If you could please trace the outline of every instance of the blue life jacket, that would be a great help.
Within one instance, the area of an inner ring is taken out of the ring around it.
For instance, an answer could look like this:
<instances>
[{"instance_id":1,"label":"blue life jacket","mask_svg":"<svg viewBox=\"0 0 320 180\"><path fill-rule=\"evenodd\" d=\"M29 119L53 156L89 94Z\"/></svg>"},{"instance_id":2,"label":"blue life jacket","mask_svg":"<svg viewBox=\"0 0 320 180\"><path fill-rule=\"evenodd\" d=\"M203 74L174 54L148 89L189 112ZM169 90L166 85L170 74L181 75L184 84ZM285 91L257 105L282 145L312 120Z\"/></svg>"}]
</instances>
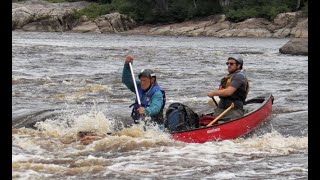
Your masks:
<instances>
[{"instance_id":1,"label":"blue life jacket","mask_svg":"<svg viewBox=\"0 0 320 180\"><path fill-rule=\"evenodd\" d=\"M159 90L162 92L163 96L163 104L159 113L155 116L151 116L151 120L156 122L159 124L163 124L163 111L165 104L166 100L165 91L158 85L156 84L152 87L146 92L144 92L140 86L137 87L141 103L141 106L145 108L149 106L150 106L151 100L152 97L155 92ZM137 98L136 98L135 102L133 105L133 107L131 115L134 120L135 124L141 117L138 111L139 106Z\"/></svg>"}]
</instances>

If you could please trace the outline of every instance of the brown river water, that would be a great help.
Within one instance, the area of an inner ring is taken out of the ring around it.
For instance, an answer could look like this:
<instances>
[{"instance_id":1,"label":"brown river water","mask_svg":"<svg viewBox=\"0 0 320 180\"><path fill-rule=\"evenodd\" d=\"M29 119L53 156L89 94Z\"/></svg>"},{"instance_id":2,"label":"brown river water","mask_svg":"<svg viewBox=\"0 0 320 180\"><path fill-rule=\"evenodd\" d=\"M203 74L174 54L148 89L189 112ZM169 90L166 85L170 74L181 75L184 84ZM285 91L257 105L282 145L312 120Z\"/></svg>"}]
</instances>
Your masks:
<instances>
[{"instance_id":1,"label":"brown river water","mask_svg":"<svg viewBox=\"0 0 320 180\"><path fill-rule=\"evenodd\" d=\"M231 38L125 35L65 33L19 32L13 31L12 36L12 128L12 179L131 179L287 179L308 179L308 56L281 55L278 49L290 40L288 39L256 38ZM169 135L155 128L143 131L142 125L126 126L132 124L130 106L134 100L134 95L121 82L121 76L125 55L132 54L136 57L133 66L135 74L146 68L153 69L157 74L159 84L166 90L167 98L166 109L172 102L182 102L198 112L209 109L207 92L218 87L220 79L227 73L226 60L228 53L240 52L244 58L244 67L247 71L251 84L249 98L269 91L274 95L273 113L270 119L248 136L232 140L199 144L174 141ZM76 132L93 130L101 134L101 138L89 143L81 143Z\"/></svg>"}]
</instances>

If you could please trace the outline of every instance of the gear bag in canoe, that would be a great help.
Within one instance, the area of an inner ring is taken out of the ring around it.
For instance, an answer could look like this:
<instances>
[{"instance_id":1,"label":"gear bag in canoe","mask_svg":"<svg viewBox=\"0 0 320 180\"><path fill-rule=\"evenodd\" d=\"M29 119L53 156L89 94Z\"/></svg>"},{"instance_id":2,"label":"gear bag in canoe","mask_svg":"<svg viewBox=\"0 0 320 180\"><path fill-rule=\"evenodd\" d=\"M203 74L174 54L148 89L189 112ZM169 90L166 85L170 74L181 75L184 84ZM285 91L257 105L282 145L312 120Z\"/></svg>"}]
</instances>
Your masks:
<instances>
[{"instance_id":1,"label":"gear bag in canoe","mask_svg":"<svg viewBox=\"0 0 320 180\"><path fill-rule=\"evenodd\" d=\"M191 109L187 106L181 103L171 103L166 111L166 116L164 124L164 127L170 131L178 131L191 129L198 128L199 126L199 117L197 113L196 113Z\"/></svg>"}]
</instances>

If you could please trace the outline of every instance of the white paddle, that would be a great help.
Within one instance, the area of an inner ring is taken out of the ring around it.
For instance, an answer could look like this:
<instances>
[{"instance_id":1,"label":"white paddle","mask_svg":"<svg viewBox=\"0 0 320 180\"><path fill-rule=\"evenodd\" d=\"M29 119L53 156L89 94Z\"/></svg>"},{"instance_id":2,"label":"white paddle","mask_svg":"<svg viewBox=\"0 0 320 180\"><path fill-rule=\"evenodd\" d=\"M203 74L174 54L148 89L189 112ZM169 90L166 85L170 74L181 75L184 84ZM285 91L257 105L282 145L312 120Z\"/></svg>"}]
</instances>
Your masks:
<instances>
[{"instance_id":1,"label":"white paddle","mask_svg":"<svg viewBox=\"0 0 320 180\"><path fill-rule=\"evenodd\" d=\"M130 69L131 71L132 79L133 81L136 94L138 103L141 108L141 103L140 99L139 94L136 83L133 71L132 64L133 63L129 62ZM142 116L139 117L143 116L142 117L142 120L145 121L144 129L146 132L146 126L145 128L146 124L146 121L144 120L144 116L140 115ZM138 123L140 120L139 118ZM134 120L135 122L137 121L135 120Z\"/></svg>"},{"instance_id":2,"label":"white paddle","mask_svg":"<svg viewBox=\"0 0 320 180\"><path fill-rule=\"evenodd\" d=\"M138 102L138 103L141 107L141 103L138 91L135 79L132 66L132 65L131 61L129 64L131 72L132 78L134 85L135 90Z\"/></svg>"}]
</instances>

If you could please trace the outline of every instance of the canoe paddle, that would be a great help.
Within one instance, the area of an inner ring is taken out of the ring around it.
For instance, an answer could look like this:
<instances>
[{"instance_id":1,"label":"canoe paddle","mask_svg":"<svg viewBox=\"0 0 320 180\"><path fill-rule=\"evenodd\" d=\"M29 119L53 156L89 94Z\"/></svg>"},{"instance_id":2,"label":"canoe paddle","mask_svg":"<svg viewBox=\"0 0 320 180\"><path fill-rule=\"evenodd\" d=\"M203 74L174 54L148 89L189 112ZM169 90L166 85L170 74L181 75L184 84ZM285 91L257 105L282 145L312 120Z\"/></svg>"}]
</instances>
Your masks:
<instances>
[{"instance_id":1,"label":"canoe paddle","mask_svg":"<svg viewBox=\"0 0 320 180\"><path fill-rule=\"evenodd\" d=\"M216 106L217 108L218 106L218 104L212 95L212 98Z\"/></svg>"},{"instance_id":2,"label":"canoe paddle","mask_svg":"<svg viewBox=\"0 0 320 180\"><path fill-rule=\"evenodd\" d=\"M233 102L230 106L217 117L207 125L207 127L210 126L218 120L229 111L230 111L230 109L234 108L234 104Z\"/></svg>"},{"instance_id":3,"label":"canoe paddle","mask_svg":"<svg viewBox=\"0 0 320 180\"><path fill-rule=\"evenodd\" d=\"M141 103L140 99L139 94L136 83L133 71L132 64L130 61L129 64L131 72L132 78L134 85L137 98L138 103L141 108ZM141 117L142 116L142 119L145 123L144 128L143 126L145 132L146 130L146 124L147 122L145 120L144 115L143 117L141 114L140 119Z\"/></svg>"}]
</instances>

